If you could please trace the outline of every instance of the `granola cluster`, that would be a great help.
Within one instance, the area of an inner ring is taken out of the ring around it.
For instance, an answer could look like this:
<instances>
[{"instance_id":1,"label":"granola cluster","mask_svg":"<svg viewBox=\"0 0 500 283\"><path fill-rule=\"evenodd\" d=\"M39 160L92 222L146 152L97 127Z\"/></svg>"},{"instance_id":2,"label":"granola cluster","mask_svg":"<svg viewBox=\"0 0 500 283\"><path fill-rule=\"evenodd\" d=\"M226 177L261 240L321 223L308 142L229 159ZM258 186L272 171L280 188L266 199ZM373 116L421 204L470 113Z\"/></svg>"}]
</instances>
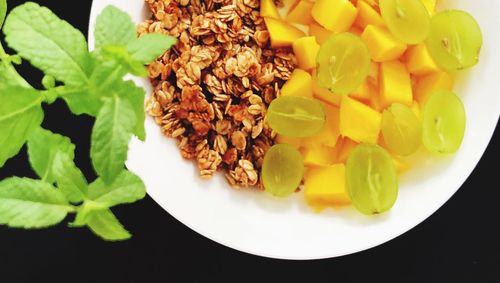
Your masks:
<instances>
[{"instance_id":1,"label":"granola cluster","mask_svg":"<svg viewBox=\"0 0 500 283\"><path fill-rule=\"evenodd\" d=\"M149 75L155 91L146 104L147 112L153 116L165 135L177 139L183 158L196 160L202 178L210 178L219 169L223 170L229 183L235 187L260 186L260 170L265 152L274 144L275 134L264 121L268 105L279 95L280 89L295 67L295 59L290 49L270 49L269 35L263 20L259 13L260 0L145 0L152 13L152 17L138 26L139 35L152 32L164 33L178 38L177 45L149 66Z\"/></svg>"}]
</instances>

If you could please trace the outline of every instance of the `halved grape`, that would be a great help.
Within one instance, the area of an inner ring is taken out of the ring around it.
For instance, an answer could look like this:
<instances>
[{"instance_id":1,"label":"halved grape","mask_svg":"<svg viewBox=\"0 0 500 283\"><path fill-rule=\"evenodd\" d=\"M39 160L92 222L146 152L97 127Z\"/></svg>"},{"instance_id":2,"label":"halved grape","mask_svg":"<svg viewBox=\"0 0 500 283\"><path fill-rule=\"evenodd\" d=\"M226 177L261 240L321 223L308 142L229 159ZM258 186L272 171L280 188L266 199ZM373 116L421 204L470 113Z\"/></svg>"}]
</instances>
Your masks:
<instances>
[{"instance_id":1,"label":"halved grape","mask_svg":"<svg viewBox=\"0 0 500 283\"><path fill-rule=\"evenodd\" d=\"M420 0L380 0L379 3L381 14L388 28L395 37L408 44L417 44L424 41L429 34L430 26L430 16L426 8Z\"/></svg>"},{"instance_id":2,"label":"halved grape","mask_svg":"<svg viewBox=\"0 0 500 283\"><path fill-rule=\"evenodd\" d=\"M388 149L392 152L399 155L409 155L417 151L422 142L422 129L421 122L411 109L403 104L397 103L393 104L383 112L382 119L382 125L381 125L383 137Z\"/></svg>"},{"instance_id":3,"label":"halved grape","mask_svg":"<svg viewBox=\"0 0 500 283\"><path fill-rule=\"evenodd\" d=\"M317 100L310 98L295 96L282 96L274 100L273 100L269 107L266 119L270 127L279 134L288 137L307 137L316 134L322 130L324 126L326 117L325 111L323 105Z\"/></svg>"},{"instance_id":4,"label":"halved grape","mask_svg":"<svg viewBox=\"0 0 500 283\"><path fill-rule=\"evenodd\" d=\"M431 55L437 64L442 68L449 71L466 69L477 64L479 55L483 42L481 30L477 22L471 15L464 11L456 10L447 10L439 13L432 17L431 22L431 30L428 38L426 44Z\"/></svg>"},{"instance_id":5,"label":"halved grape","mask_svg":"<svg viewBox=\"0 0 500 283\"><path fill-rule=\"evenodd\" d=\"M318 53L317 60L318 64L317 81L318 85L329 90L335 94L346 95L357 89L363 82L366 78L369 72L371 59L367 46L359 37L353 34L345 32L330 37L321 47Z\"/></svg>"},{"instance_id":6,"label":"halved grape","mask_svg":"<svg viewBox=\"0 0 500 283\"><path fill-rule=\"evenodd\" d=\"M456 152L460 147L464 136L466 124L466 115L464 107L459 97L450 91L442 90L438 90L431 95L424 106L423 111L423 144L430 152L447 154Z\"/></svg>"},{"instance_id":7,"label":"halved grape","mask_svg":"<svg viewBox=\"0 0 500 283\"><path fill-rule=\"evenodd\" d=\"M396 168L392 159L386 150L377 145L367 144L360 144L350 154L346 164L346 178L347 190L354 206L361 212L368 215L382 213L388 211L394 204L397 198L398 192L398 185Z\"/></svg>"},{"instance_id":8,"label":"halved grape","mask_svg":"<svg viewBox=\"0 0 500 283\"><path fill-rule=\"evenodd\" d=\"M262 167L262 179L265 190L275 196L281 197L285 197L293 193L300 185L304 172L304 166L302 157L299 151L291 145L285 144L277 144L270 148L265 156Z\"/></svg>"}]
</instances>

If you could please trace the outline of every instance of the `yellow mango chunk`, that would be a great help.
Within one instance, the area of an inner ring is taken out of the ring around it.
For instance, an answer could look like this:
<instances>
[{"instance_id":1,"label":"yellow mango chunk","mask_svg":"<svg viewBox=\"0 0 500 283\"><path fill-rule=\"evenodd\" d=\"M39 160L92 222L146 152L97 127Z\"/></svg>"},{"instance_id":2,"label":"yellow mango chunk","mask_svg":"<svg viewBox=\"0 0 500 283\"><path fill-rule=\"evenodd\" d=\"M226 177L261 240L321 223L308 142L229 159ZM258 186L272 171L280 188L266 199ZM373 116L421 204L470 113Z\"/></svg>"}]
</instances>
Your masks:
<instances>
[{"instance_id":1,"label":"yellow mango chunk","mask_svg":"<svg viewBox=\"0 0 500 283\"><path fill-rule=\"evenodd\" d=\"M407 66L408 70L411 74L418 75L425 75L431 73L440 71L440 69L431 56L425 44L422 43L415 46L411 47L408 51L406 55L407 59Z\"/></svg>"},{"instance_id":2,"label":"yellow mango chunk","mask_svg":"<svg viewBox=\"0 0 500 283\"><path fill-rule=\"evenodd\" d=\"M343 97L340 106L340 132L342 136L347 137L357 142L376 144L377 143L381 127L381 114L368 106L356 100L349 97Z\"/></svg>"},{"instance_id":3,"label":"yellow mango chunk","mask_svg":"<svg viewBox=\"0 0 500 283\"><path fill-rule=\"evenodd\" d=\"M289 79L283 86L281 90L281 96L295 96L312 97L312 78L310 74L303 70L296 68L292 73Z\"/></svg>"},{"instance_id":4,"label":"yellow mango chunk","mask_svg":"<svg viewBox=\"0 0 500 283\"><path fill-rule=\"evenodd\" d=\"M323 44L328 38L334 34L334 32L332 31L330 31L322 27L322 26L315 22L314 22L309 25L309 33L310 35L315 37L318 44Z\"/></svg>"},{"instance_id":5,"label":"yellow mango chunk","mask_svg":"<svg viewBox=\"0 0 500 283\"><path fill-rule=\"evenodd\" d=\"M436 10L436 4L437 0L421 0L421 1L424 5L428 11L431 16L433 16L435 14Z\"/></svg>"},{"instance_id":6,"label":"yellow mango chunk","mask_svg":"<svg viewBox=\"0 0 500 283\"><path fill-rule=\"evenodd\" d=\"M289 12L286 18L286 21L290 23L295 23L299 24L308 25L314 21L314 20L311 14L314 3L306 0L302 0L292 7L292 8Z\"/></svg>"},{"instance_id":7,"label":"yellow mango chunk","mask_svg":"<svg viewBox=\"0 0 500 283\"><path fill-rule=\"evenodd\" d=\"M326 117L325 125L321 132L313 136L304 139L304 145L307 146L307 144L315 143L326 146L331 148L335 147L338 139L340 135L339 128L339 108L325 104L324 105Z\"/></svg>"},{"instance_id":8,"label":"yellow mango chunk","mask_svg":"<svg viewBox=\"0 0 500 283\"><path fill-rule=\"evenodd\" d=\"M376 110L376 111L381 113L384 109L384 108L381 103L380 98L378 95L371 97L369 102L368 103L368 104L372 109Z\"/></svg>"},{"instance_id":9,"label":"yellow mango chunk","mask_svg":"<svg viewBox=\"0 0 500 283\"><path fill-rule=\"evenodd\" d=\"M367 79L359 88L350 94L348 95L353 98L354 98L363 102L369 102L372 96L376 96L377 94L377 90L375 86Z\"/></svg>"},{"instance_id":10,"label":"yellow mango chunk","mask_svg":"<svg viewBox=\"0 0 500 283\"><path fill-rule=\"evenodd\" d=\"M416 101L415 100L410 108L415 115L419 118L421 118L421 111L419 103Z\"/></svg>"},{"instance_id":11,"label":"yellow mango chunk","mask_svg":"<svg viewBox=\"0 0 500 283\"><path fill-rule=\"evenodd\" d=\"M419 79L414 87L415 97L416 101L422 106L423 106L431 94L436 90L452 90L453 86L453 79L451 75L445 72L439 72L437 73L430 74Z\"/></svg>"},{"instance_id":12,"label":"yellow mango chunk","mask_svg":"<svg viewBox=\"0 0 500 283\"><path fill-rule=\"evenodd\" d=\"M379 85L379 65L381 64L372 61L370 67L367 80L374 85L377 89Z\"/></svg>"},{"instance_id":13,"label":"yellow mango chunk","mask_svg":"<svg viewBox=\"0 0 500 283\"><path fill-rule=\"evenodd\" d=\"M302 145L302 139L283 136L281 135L277 135L276 139L276 143L279 144L288 144L293 146L297 149L299 149Z\"/></svg>"},{"instance_id":14,"label":"yellow mango chunk","mask_svg":"<svg viewBox=\"0 0 500 283\"><path fill-rule=\"evenodd\" d=\"M271 47L285 47L290 46L298 39L305 36L304 32L295 27L280 20L268 17L263 17L270 35L271 41Z\"/></svg>"},{"instance_id":15,"label":"yellow mango chunk","mask_svg":"<svg viewBox=\"0 0 500 283\"><path fill-rule=\"evenodd\" d=\"M361 37L367 45L373 61L378 62L382 62L394 60L398 58L403 55L407 47L407 45L393 36L387 29L380 27L372 25L368 25L365 29Z\"/></svg>"},{"instance_id":16,"label":"yellow mango chunk","mask_svg":"<svg viewBox=\"0 0 500 283\"><path fill-rule=\"evenodd\" d=\"M383 108L389 107L392 103L401 103L410 106L413 102L412 84L411 82L410 75L406 69L405 65L398 61L382 62L380 68L380 101Z\"/></svg>"},{"instance_id":17,"label":"yellow mango chunk","mask_svg":"<svg viewBox=\"0 0 500 283\"><path fill-rule=\"evenodd\" d=\"M316 1L312 9L312 16L316 22L325 28L332 31L339 32L343 32L347 31L351 27L355 20L357 16L357 8L348 0L316 0Z\"/></svg>"},{"instance_id":18,"label":"yellow mango chunk","mask_svg":"<svg viewBox=\"0 0 500 283\"><path fill-rule=\"evenodd\" d=\"M372 6L366 2L362 0L358 0L356 6L358 10L358 15L354 25L359 27L363 29L366 28L367 25L371 25L383 27L385 26L385 24L381 16L377 10Z\"/></svg>"},{"instance_id":19,"label":"yellow mango chunk","mask_svg":"<svg viewBox=\"0 0 500 283\"><path fill-rule=\"evenodd\" d=\"M329 147L318 143L306 143L308 144L303 144L299 151L302 153L304 164L306 166L327 166L331 165L335 163L336 157L334 148Z\"/></svg>"},{"instance_id":20,"label":"yellow mango chunk","mask_svg":"<svg viewBox=\"0 0 500 283\"><path fill-rule=\"evenodd\" d=\"M280 19L281 18L278 10L273 0L261 0L260 13L262 17L268 17L276 19Z\"/></svg>"},{"instance_id":21,"label":"yellow mango chunk","mask_svg":"<svg viewBox=\"0 0 500 283\"><path fill-rule=\"evenodd\" d=\"M405 172L410 169L410 164L400 158L395 156L391 156L394 162L395 167L398 174L401 174Z\"/></svg>"},{"instance_id":22,"label":"yellow mango chunk","mask_svg":"<svg viewBox=\"0 0 500 283\"><path fill-rule=\"evenodd\" d=\"M345 163L347 160L351 152L358 144L352 140L346 137L340 137L335 148L336 160L339 163Z\"/></svg>"},{"instance_id":23,"label":"yellow mango chunk","mask_svg":"<svg viewBox=\"0 0 500 283\"><path fill-rule=\"evenodd\" d=\"M361 28L354 26L353 26L347 31L354 34L358 36L362 36L361 35L363 31Z\"/></svg>"},{"instance_id":24,"label":"yellow mango chunk","mask_svg":"<svg viewBox=\"0 0 500 283\"><path fill-rule=\"evenodd\" d=\"M312 71L313 81L313 97L325 103L329 104L333 106L340 106L340 102L343 96L335 94L331 92L327 89L319 86L316 80L316 71L314 70Z\"/></svg>"},{"instance_id":25,"label":"yellow mango chunk","mask_svg":"<svg viewBox=\"0 0 500 283\"><path fill-rule=\"evenodd\" d=\"M305 198L307 203L314 208L319 209L326 207L333 206L346 205L351 203L345 184L345 166L342 164L334 164L336 165L321 167L311 168L305 176L304 181L305 190L304 191Z\"/></svg>"},{"instance_id":26,"label":"yellow mango chunk","mask_svg":"<svg viewBox=\"0 0 500 283\"><path fill-rule=\"evenodd\" d=\"M304 70L310 70L316 67L316 58L320 48L320 45L316 42L316 38L313 36L309 36L307 37L303 37L297 40L293 44L293 50L298 62L299 67Z\"/></svg>"}]
</instances>

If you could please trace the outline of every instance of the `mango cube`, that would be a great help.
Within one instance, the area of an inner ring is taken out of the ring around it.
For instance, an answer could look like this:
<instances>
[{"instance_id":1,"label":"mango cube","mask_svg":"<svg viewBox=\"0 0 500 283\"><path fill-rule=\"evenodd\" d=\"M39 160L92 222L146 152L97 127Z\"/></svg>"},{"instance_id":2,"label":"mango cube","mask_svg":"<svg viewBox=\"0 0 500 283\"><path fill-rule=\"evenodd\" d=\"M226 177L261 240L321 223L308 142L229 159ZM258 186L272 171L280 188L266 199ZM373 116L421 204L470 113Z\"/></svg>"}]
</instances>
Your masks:
<instances>
[{"instance_id":1,"label":"mango cube","mask_svg":"<svg viewBox=\"0 0 500 283\"><path fill-rule=\"evenodd\" d=\"M400 158L395 156L391 156L394 162L395 167L398 174L401 174L405 172L410 169L410 165L404 160Z\"/></svg>"},{"instance_id":2,"label":"mango cube","mask_svg":"<svg viewBox=\"0 0 500 283\"><path fill-rule=\"evenodd\" d=\"M303 145L300 149L303 157L304 165L309 167L314 166L327 166L331 165L335 163L336 157L334 148L329 147L318 143L308 143Z\"/></svg>"},{"instance_id":3,"label":"mango cube","mask_svg":"<svg viewBox=\"0 0 500 283\"><path fill-rule=\"evenodd\" d=\"M276 143L281 144L288 144L293 146L297 149L299 149L302 145L302 139L283 136L281 135L277 135L276 139Z\"/></svg>"},{"instance_id":4,"label":"mango cube","mask_svg":"<svg viewBox=\"0 0 500 283\"><path fill-rule=\"evenodd\" d=\"M338 139L340 135L339 128L339 108L325 104L324 106L326 114L326 119L325 124L322 131L315 135L304 139L304 143L307 147L307 144L314 143L320 144L331 148L335 147Z\"/></svg>"},{"instance_id":5,"label":"mango cube","mask_svg":"<svg viewBox=\"0 0 500 283\"><path fill-rule=\"evenodd\" d=\"M342 98L340 109L340 132L342 136L347 137L357 142L376 144L378 139L381 128L381 114L368 106L356 100L346 96Z\"/></svg>"},{"instance_id":6,"label":"mango cube","mask_svg":"<svg viewBox=\"0 0 500 283\"><path fill-rule=\"evenodd\" d=\"M260 13L262 17L268 17L276 19L280 19L280 15L278 10L273 0L261 0Z\"/></svg>"},{"instance_id":7,"label":"mango cube","mask_svg":"<svg viewBox=\"0 0 500 283\"><path fill-rule=\"evenodd\" d=\"M410 108L415 115L419 118L421 118L421 113L422 115L419 103L416 101L415 100Z\"/></svg>"},{"instance_id":8,"label":"mango cube","mask_svg":"<svg viewBox=\"0 0 500 283\"><path fill-rule=\"evenodd\" d=\"M393 103L401 103L411 107L413 100L412 85L410 75L407 70L405 65L398 61L382 62L381 64L380 71L380 96L382 107L385 108L389 106Z\"/></svg>"},{"instance_id":9,"label":"mango cube","mask_svg":"<svg viewBox=\"0 0 500 283\"><path fill-rule=\"evenodd\" d=\"M298 39L305 36L304 32L295 27L280 20L275 19L270 17L263 17L270 35L271 41L271 47L286 47L290 46Z\"/></svg>"},{"instance_id":10,"label":"mango cube","mask_svg":"<svg viewBox=\"0 0 500 283\"><path fill-rule=\"evenodd\" d=\"M335 33L326 29L322 27L322 26L315 22L314 22L309 25L309 33L310 35L315 37L318 44L322 44L330 37Z\"/></svg>"},{"instance_id":11,"label":"mango cube","mask_svg":"<svg viewBox=\"0 0 500 283\"><path fill-rule=\"evenodd\" d=\"M316 41L315 36L309 36L307 37L303 37L297 40L293 44L293 50L298 62L299 67L304 70L310 70L316 67L316 58L320 48L320 45Z\"/></svg>"},{"instance_id":12,"label":"mango cube","mask_svg":"<svg viewBox=\"0 0 500 283\"><path fill-rule=\"evenodd\" d=\"M381 64L372 61L370 67L367 80L372 83L377 89L379 85L379 65Z\"/></svg>"},{"instance_id":13,"label":"mango cube","mask_svg":"<svg viewBox=\"0 0 500 283\"><path fill-rule=\"evenodd\" d=\"M421 0L422 4L424 4L424 5L428 11L431 16L433 16L435 14L436 10L436 4L437 0Z\"/></svg>"},{"instance_id":14,"label":"mango cube","mask_svg":"<svg viewBox=\"0 0 500 283\"><path fill-rule=\"evenodd\" d=\"M415 93L415 98L421 106L423 106L432 93L436 90L452 90L453 86L453 79L451 75L445 72L439 72L437 73L430 74L419 79L414 87Z\"/></svg>"},{"instance_id":15,"label":"mango cube","mask_svg":"<svg viewBox=\"0 0 500 283\"><path fill-rule=\"evenodd\" d=\"M295 4L291 9L288 14L286 18L286 21L290 23L295 23L300 24L307 25L313 22L314 20L311 14L314 3L311 2L306 0L301 0Z\"/></svg>"},{"instance_id":16,"label":"mango cube","mask_svg":"<svg viewBox=\"0 0 500 283\"><path fill-rule=\"evenodd\" d=\"M333 93L329 90L318 85L317 81L316 80L316 72L314 69L312 73L313 79L313 97L325 103L329 104L333 106L340 106L340 102L342 98L342 95L335 94Z\"/></svg>"},{"instance_id":17,"label":"mango cube","mask_svg":"<svg viewBox=\"0 0 500 283\"><path fill-rule=\"evenodd\" d=\"M440 71L440 69L437 65L434 60L431 56L425 44L422 43L415 46L411 47L408 51L406 55L407 59L407 68L410 73L418 76Z\"/></svg>"},{"instance_id":18,"label":"mango cube","mask_svg":"<svg viewBox=\"0 0 500 283\"><path fill-rule=\"evenodd\" d=\"M356 26L353 26L347 31L358 36L362 36L361 35L363 32L364 31L360 28Z\"/></svg>"},{"instance_id":19,"label":"mango cube","mask_svg":"<svg viewBox=\"0 0 500 283\"><path fill-rule=\"evenodd\" d=\"M336 161L340 163L345 163L347 160L351 152L358 144L352 140L346 137L342 138L341 136L338 141L336 147L335 146Z\"/></svg>"},{"instance_id":20,"label":"mango cube","mask_svg":"<svg viewBox=\"0 0 500 283\"><path fill-rule=\"evenodd\" d=\"M357 18L355 22L355 26L357 26L363 29L366 28L367 25L371 25L383 27L385 26L385 24L381 16L378 11L375 10L375 8L363 0L358 0L356 6L358 10L358 14Z\"/></svg>"},{"instance_id":21,"label":"mango cube","mask_svg":"<svg viewBox=\"0 0 500 283\"><path fill-rule=\"evenodd\" d=\"M281 90L281 96L295 96L312 97L312 78L310 74L303 70L296 68L292 73L289 79L283 86Z\"/></svg>"},{"instance_id":22,"label":"mango cube","mask_svg":"<svg viewBox=\"0 0 500 283\"><path fill-rule=\"evenodd\" d=\"M407 48L407 45L393 36L387 29L380 27L372 25L368 25L365 29L361 37L367 45L373 61L377 62L381 62L394 60L400 57L404 53Z\"/></svg>"},{"instance_id":23,"label":"mango cube","mask_svg":"<svg viewBox=\"0 0 500 283\"><path fill-rule=\"evenodd\" d=\"M354 98L363 102L369 102L372 96L377 95L377 90L375 86L367 79L361 86L350 94L348 95L353 98Z\"/></svg>"},{"instance_id":24,"label":"mango cube","mask_svg":"<svg viewBox=\"0 0 500 283\"><path fill-rule=\"evenodd\" d=\"M343 164L337 164L330 166L311 168L305 176L304 184L305 188L304 193L307 203L314 208L321 209L325 207L331 206L346 205L351 203L350 198L346 190L345 167Z\"/></svg>"},{"instance_id":25,"label":"mango cube","mask_svg":"<svg viewBox=\"0 0 500 283\"><path fill-rule=\"evenodd\" d=\"M312 16L314 20L325 28L332 31L339 32L343 32L347 31L351 27L357 16L357 8L348 0L316 0L312 9Z\"/></svg>"}]
</instances>

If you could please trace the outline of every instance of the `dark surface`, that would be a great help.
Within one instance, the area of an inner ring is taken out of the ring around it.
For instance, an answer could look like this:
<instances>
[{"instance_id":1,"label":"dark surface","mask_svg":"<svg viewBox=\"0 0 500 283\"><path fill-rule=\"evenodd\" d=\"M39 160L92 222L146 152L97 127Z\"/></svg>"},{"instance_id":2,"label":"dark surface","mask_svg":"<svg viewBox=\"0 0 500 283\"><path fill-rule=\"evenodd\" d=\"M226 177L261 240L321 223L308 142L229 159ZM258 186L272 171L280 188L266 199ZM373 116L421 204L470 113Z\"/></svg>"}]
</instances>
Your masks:
<instances>
[{"instance_id":1,"label":"dark surface","mask_svg":"<svg viewBox=\"0 0 500 283\"><path fill-rule=\"evenodd\" d=\"M71 229L63 225L42 231L26 231L0 228L0 282L61 282L65 281L106 282L179 282L206 280L217 278L238 281L245 279L257 282L269 282L276 279L310 282L318 276L329 282L444 282L470 282L500 282L500 204L500 192L497 180L500 138L498 129L492 142L483 158L471 176L455 196L430 218L409 232L388 243L361 253L329 260L298 262L274 260L248 255L219 245L192 231L174 219L149 198L135 204L114 209L119 218L134 235L132 240L121 243L108 243L102 241L84 229ZM92 118L72 116L64 104L59 102L46 108L47 112L44 127L69 136L77 145L77 163L85 172L88 178L93 178L88 158L89 140ZM49 7L59 15L83 31L87 30L91 1L47 1L36 1ZM24 150L19 156L9 161L0 172L0 179L13 175L32 176ZM35 84L41 79L39 75L23 65L24 74ZM11 7L25 1L9 1Z\"/></svg>"}]
</instances>

